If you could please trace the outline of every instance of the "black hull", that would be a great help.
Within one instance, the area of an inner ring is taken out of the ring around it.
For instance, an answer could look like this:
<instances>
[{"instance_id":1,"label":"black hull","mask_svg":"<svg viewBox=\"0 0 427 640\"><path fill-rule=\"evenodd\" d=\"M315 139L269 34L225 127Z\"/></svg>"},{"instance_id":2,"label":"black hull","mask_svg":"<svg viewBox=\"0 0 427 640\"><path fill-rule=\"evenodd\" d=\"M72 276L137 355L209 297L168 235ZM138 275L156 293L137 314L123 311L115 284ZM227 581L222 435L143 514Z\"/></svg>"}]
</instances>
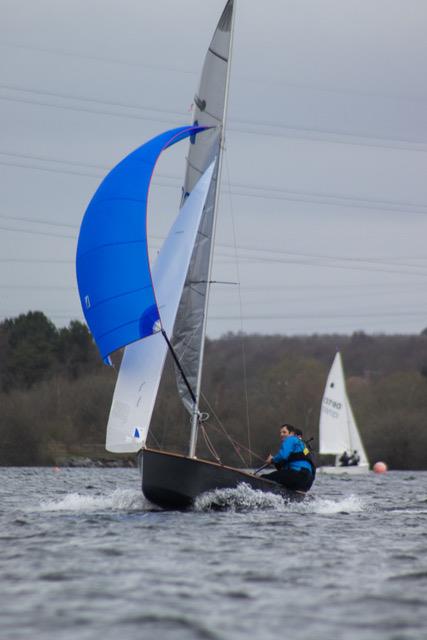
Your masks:
<instances>
[{"instance_id":1,"label":"black hull","mask_svg":"<svg viewBox=\"0 0 427 640\"><path fill-rule=\"evenodd\" d=\"M198 496L205 492L217 489L234 488L241 483L245 483L254 489L282 495L286 499L294 501L304 500L305 492L293 491L273 482L243 471L211 462L144 448L142 454L142 490L146 498L151 502L165 509L185 509L191 507Z\"/></svg>"}]
</instances>

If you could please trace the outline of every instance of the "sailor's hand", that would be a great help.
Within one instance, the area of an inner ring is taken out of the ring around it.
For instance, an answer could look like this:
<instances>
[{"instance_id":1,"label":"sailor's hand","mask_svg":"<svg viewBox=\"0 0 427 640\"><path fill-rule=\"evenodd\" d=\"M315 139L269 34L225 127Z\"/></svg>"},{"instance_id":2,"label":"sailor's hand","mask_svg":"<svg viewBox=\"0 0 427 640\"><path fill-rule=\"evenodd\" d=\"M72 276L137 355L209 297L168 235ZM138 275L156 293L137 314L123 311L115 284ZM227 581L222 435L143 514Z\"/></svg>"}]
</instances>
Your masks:
<instances>
[{"instance_id":1,"label":"sailor's hand","mask_svg":"<svg viewBox=\"0 0 427 640\"><path fill-rule=\"evenodd\" d=\"M273 457L270 453L266 460L267 465L268 464L272 464L272 459Z\"/></svg>"}]
</instances>

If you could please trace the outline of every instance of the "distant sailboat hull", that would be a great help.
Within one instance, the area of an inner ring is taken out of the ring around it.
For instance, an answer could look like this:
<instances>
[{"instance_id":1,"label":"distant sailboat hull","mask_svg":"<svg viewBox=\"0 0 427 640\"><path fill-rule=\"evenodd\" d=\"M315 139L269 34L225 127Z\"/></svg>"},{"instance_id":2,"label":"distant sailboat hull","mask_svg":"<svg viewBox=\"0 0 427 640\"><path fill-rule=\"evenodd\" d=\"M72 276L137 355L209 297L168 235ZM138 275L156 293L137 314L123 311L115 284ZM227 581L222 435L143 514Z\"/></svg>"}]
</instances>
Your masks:
<instances>
[{"instance_id":1,"label":"distant sailboat hull","mask_svg":"<svg viewBox=\"0 0 427 640\"><path fill-rule=\"evenodd\" d=\"M206 492L221 489L235 488L242 483L246 483L253 489L282 495L288 501L302 501L307 495L303 492L289 490L276 483L237 469L219 464L175 454L145 448L142 453L142 490L146 498L154 504L166 509L186 509L192 507L197 497Z\"/></svg>"},{"instance_id":2,"label":"distant sailboat hull","mask_svg":"<svg viewBox=\"0 0 427 640\"><path fill-rule=\"evenodd\" d=\"M365 474L369 472L369 465L355 465L353 466L325 466L317 468L317 473L323 474L336 475L342 475L347 474L351 476L356 475L360 475Z\"/></svg>"}]
</instances>

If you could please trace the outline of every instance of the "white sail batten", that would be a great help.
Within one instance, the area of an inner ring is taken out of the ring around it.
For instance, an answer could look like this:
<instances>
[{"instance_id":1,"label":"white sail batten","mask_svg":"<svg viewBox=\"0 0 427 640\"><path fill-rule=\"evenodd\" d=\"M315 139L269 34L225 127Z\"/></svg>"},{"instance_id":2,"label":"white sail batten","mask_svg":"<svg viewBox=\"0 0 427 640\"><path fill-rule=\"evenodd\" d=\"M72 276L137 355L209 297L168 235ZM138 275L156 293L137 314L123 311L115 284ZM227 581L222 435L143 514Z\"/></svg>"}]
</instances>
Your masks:
<instances>
[{"instance_id":1,"label":"white sail batten","mask_svg":"<svg viewBox=\"0 0 427 640\"><path fill-rule=\"evenodd\" d=\"M125 349L114 394L107 428L106 449L112 452L136 452L141 448L146 438L166 357L167 345L161 333L157 333L144 339L128 345ZM159 309L162 327L169 337L172 331L193 248L212 178L215 165L214 160L201 177L179 213L162 247L152 271L153 284Z\"/></svg>"},{"instance_id":2,"label":"white sail batten","mask_svg":"<svg viewBox=\"0 0 427 640\"><path fill-rule=\"evenodd\" d=\"M341 356L338 351L327 379L321 407L319 430L319 454L341 455L345 450L349 453L356 449L360 457L359 466L368 465L368 459L362 443L347 393Z\"/></svg>"},{"instance_id":3,"label":"white sail batten","mask_svg":"<svg viewBox=\"0 0 427 640\"><path fill-rule=\"evenodd\" d=\"M229 0L222 14L206 55L198 91L194 99L194 122L202 126L216 127L205 133L203 141L200 136L191 141L187 162L186 174L183 189L183 202L191 191L198 177L205 169L214 153L219 157L203 214L176 320L172 341L175 350L192 388L196 391L197 399L200 392L201 372L211 267L219 183L221 172L221 150L226 112L234 15L234 0ZM186 387L177 371L177 382L180 395L188 411L193 414L192 443L189 450L194 452L194 431L195 407Z\"/></svg>"}]
</instances>

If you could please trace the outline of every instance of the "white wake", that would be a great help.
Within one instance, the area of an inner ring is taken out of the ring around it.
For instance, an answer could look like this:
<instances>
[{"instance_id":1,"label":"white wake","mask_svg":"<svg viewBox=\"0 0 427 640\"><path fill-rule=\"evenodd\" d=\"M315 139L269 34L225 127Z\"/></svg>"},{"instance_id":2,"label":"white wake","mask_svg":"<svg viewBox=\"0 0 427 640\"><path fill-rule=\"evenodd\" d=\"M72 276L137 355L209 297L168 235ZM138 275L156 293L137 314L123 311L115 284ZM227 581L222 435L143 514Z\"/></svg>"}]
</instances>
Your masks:
<instances>
[{"instance_id":1,"label":"white wake","mask_svg":"<svg viewBox=\"0 0 427 640\"><path fill-rule=\"evenodd\" d=\"M76 493L70 493L59 500L43 500L40 505L39 510L44 511L52 512L55 511L90 512L109 511L138 511L145 510L151 506L146 500L140 491L125 489L117 489L110 494L104 495L87 495Z\"/></svg>"},{"instance_id":2,"label":"white wake","mask_svg":"<svg viewBox=\"0 0 427 640\"><path fill-rule=\"evenodd\" d=\"M195 511L239 511L272 510L283 512L308 513L327 515L342 513L356 513L366 510L366 504L359 496L351 495L336 499L321 498L310 494L301 502L292 502L277 494L252 489L249 485L243 483L234 489L220 489L205 493L198 497L194 506Z\"/></svg>"},{"instance_id":3,"label":"white wake","mask_svg":"<svg viewBox=\"0 0 427 640\"><path fill-rule=\"evenodd\" d=\"M252 489L249 485L242 483L237 488L217 490L205 493L198 497L194 506L194 511L198 512L217 511L231 511L238 512L262 510L272 510L279 512L310 513L324 515L329 515L343 513L356 513L366 510L366 504L359 496L351 495L336 499L321 498L309 494L303 502L291 502L286 500L280 495ZM59 512L63 511L83 513L113 511L135 512L152 510L157 508L143 497L142 492L129 489L116 489L111 494L91 495L76 493L70 493L58 500L43 500L37 510L45 512Z\"/></svg>"}]
</instances>

